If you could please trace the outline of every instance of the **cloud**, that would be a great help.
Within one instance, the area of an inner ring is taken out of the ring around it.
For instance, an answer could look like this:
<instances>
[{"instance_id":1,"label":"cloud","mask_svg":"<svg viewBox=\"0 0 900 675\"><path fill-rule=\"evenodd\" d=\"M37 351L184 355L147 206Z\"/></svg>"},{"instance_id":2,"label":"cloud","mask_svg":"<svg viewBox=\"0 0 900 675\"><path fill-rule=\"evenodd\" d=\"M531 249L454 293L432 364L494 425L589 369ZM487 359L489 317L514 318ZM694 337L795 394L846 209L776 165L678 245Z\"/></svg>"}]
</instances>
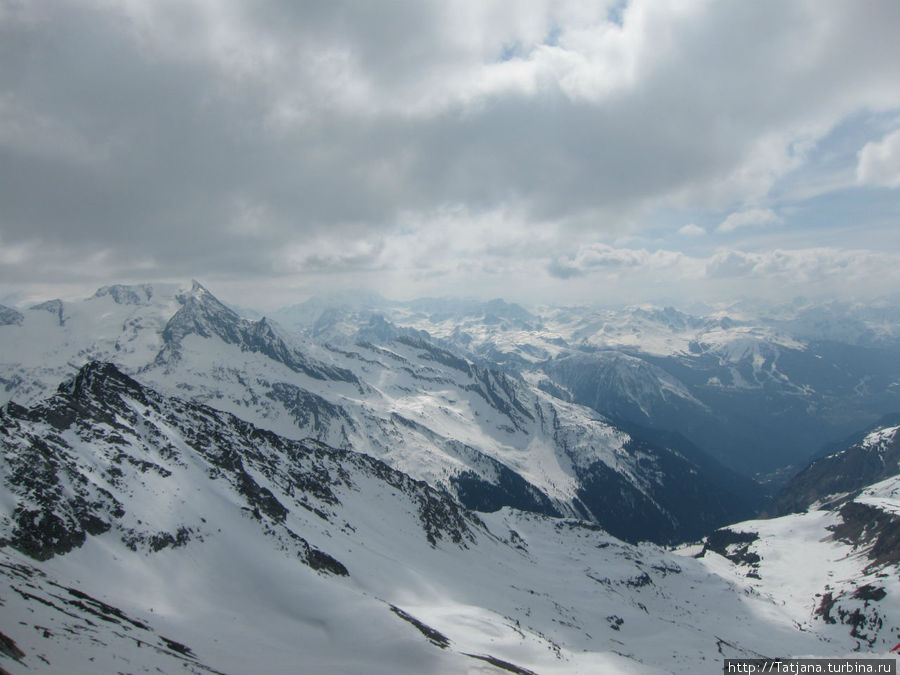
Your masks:
<instances>
[{"instance_id":1,"label":"cloud","mask_svg":"<svg viewBox=\"0 0 900 675\"><path fill-rule=\"evenodd\" d=\"M717 232L731 232L740 228L762 226L781 222L781 218L775 212L770 209L752 209L744 211L731 213L716 229Z\"/></svg>"},{"instance_id":2,"label":"cloud","mask_svg":"<svg viewBox=\"0 0 900 675\"><path fill-rule=\"evenodd\" d=\"M646 249L615 248L604 244L595 243L581 246L573 253L566 256L559 256L550 261L546 269L550 275L560 278L579 277L601 272L652 273L669 270L680 270L680 274L690 274L694 262L682 253L673 251L663 250L650 251Z\"/></svg>"},{"instance_id":3,"label":"cloud","mask_svg":"<svg viewBox=\"0 0 900 675\"><path fill-rule=\"evenodd\" d=\"M893 253L881 253L863 250L847 250L823 247L815 248L786 250L779 249L763 252L747 252L731 250L716 251L706 262L706 276L711 279L740 278L776 286L787 283L815 291L832 293L842 285L858 290L862 287L877 288L882 292L888 292L892 284L900 280L898 269L900 255Z\"/></svg>"},{"instance_id":4,"label":"cloud","mask_svg":"<svg viewBox=\"0 0 900 675\"><path fill-rule=\"evenodd\" d=\"M878 142L869 142L860 150L857 168L857 182L863 185L893 188L900 187L900 129L888 134Z\"/></svg>"},{"instance_id":5,"label":"cloud","mask_svg":"<svg viewBox=\"0 0 900 675\"><path fill-rule=\"evenodd\" d=\"M712 279L744 277L754 274L758 261L754 256L738 251L726 250L717 252L706 262L706 275Z\"/></svg>"},{"instance_id":6,"label":"cloud","mask_svg":"<svg viewBox=\"0 0 900 675\"><path fill-rule=\"evenodd\" d=\"M683 226L678 230L678 234L691 237L701 236L706 234L706 230L698 225L692 223Z\"/></svg>"},{"instance_id":7,"label":"cloud","mask_svg":"<svg viewBox=\"0 0 900 675\"><path fill-rule=\"evenodd\" d=\"M556 256L548 261L545 268L548 277L567 288L569 300L612 302L655 301L668 302L689 299L708 302L726 301L745 296L776 300L802 295L812 298L871 298L893 293L900 280L900 254L821 247L751 251L720 249L705 255L687 255L679 251L618 248L589 243L566 255ZM540 280L536 278L530 284L541 288Z\"/></svg>"},{"instance_id":8,"label":"cloud","mask_svg":"<svg viewBox=\"0 0 900 675\"><path fill-rule=\"evenodd\" d=\"M495 277L556 259L557 276L642 268L644 255L579 246L641 226L655 209L719 212L733 204L775 203L764 199L785 176L801 170L809 149L845 118L862 110L900 110L900 86L893 65L900 57L893 29L900 21L900 4L884 1L717 3L696 0L613 1L541 0L511 6L502 0L297 3L286 1L42 1L3 4L0 24L0 238L17 253L0 260L0 279L23 282L136 273L158 278L192 277L260 280L276 274L399 270L448 278L478 269ZM865 176L879 176L875 160L865 159ZM749 216L734 213L721 227Z\"/></svg>"},{"instance_id":9,"label":"cloud","mask_svg":"<svg viewBox=\"0 0 900 675\"><path fill-rule=\"evenodd\" d=\"M384 248L384 241L357 240L336 246L334 241L325 239L309 242L309 244L294 246L285 251L286 263L297 271L308 273L334 273L338 274L363 270L370 271L383 269L382 255Z\"/></svg>"}]
</instances>

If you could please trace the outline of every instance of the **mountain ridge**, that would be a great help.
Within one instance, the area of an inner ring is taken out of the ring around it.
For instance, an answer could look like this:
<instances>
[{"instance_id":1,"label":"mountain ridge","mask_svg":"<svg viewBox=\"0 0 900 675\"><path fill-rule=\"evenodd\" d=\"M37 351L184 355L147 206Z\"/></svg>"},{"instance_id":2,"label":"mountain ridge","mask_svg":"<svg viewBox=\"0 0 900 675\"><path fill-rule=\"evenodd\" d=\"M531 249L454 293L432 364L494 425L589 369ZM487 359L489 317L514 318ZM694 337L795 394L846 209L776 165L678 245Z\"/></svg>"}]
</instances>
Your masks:
<instances>
[{"instance_id":1,"label":"mountain ridge","mask_svg":"<svg viewBox=\"0 0 900 675\"><path fill-rule=\"evenodd\" d=\"M24 619L3 629L17 662L46 671L182 669L195 673L280 672L301 665L313 671L455 673L486 663L515 672L594 672L657 673L708 666L708 658L795 654L843 655L855 648L876 653L889 647L894 587L876 576L897 563L889 559L858 562L846 552L878 544L858 539L851 516L828 511L807 514L810 547L825 525L837 525L830 561L841 559L848 579L827 598L794 593L762 550L759 580L746 576L745 564L711 553L698 560L650 545L625 544L592 523L508 509L482 514L470 513L452 497L364 455L310 441L287 440L216 408L156 392L108 363L91 362L61 384L50 398L29 408L10 402L0 409L0 474L8 492L3 504L0 582L6 610ZM900 510L894 483L873 486L861 506ZM799 545L788 534L799 515L769 525L780 546ZM732 526L737 531L762 527L753 522Z\"/></svg>"},{"instance_id":2,"label":"mountain ridge","mask_svg":"<svg viewBox=\"0 0 900 675\"><path fill-rule=\"evenodd\" d=\"M865 487L900 473L900 426L896 415L884 419L884 423L869 429L859 441L837 452L815 460L791 479L778 496L772 506L772 511L776 516L812 508L817 504L840 503L853 499Z\"/></svg>"},{"instance_id":3,"label":"mountain ridge","mask_svg":"<svg viewBox=\"0 0 900 675\"><path fill-rule=\"evenodd\" d=\"M81 304L67 304L67 324L52 328L40 325L41 336L32 340L29 322L3 334L18 339L7 352L12 356L18 347L23 357L4 377L8 388L32 387L43 378L67 376L73 364L86 357L115 360L123 369L163 391L213 405L270 430L298 440L309 435L327 444L368 453L411 475L457 495L470 506L498 508L506 505L533 508L539 512L593 518L627 540L649 539L670 543L701 536L705 530L750 515L747 498L735 499L704 476L707 469L666 448L645 440L632 443L597 413L545 394L521 376L471 361L422 331L397 328L385 320L369 320L338 346L288 334L267 318L251 321L240 317L196 281L189 290L162 292L143 286L100 292ZM698 482L694 499L687 503L666 485ZM97 340L90 331L99 311L105 317ZM28 352L43 342L50 345L43 351ZM752 484L739 488L752 493Z\"/></svg>"}]
</instances>

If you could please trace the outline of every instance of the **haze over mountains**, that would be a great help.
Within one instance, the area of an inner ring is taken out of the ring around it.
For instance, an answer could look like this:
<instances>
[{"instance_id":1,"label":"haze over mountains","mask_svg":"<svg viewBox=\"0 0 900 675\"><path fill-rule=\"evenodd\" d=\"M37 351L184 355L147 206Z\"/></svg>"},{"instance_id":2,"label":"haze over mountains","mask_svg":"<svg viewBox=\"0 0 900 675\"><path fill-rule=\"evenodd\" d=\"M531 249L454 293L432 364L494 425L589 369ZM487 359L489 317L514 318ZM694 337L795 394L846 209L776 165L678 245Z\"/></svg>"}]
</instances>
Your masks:
<instances>
[{"instance_id":1,"label":"haze over mountains","mask_svg":"<svg viewBox=\"0 0 900 675\"><path fill-rule=\"evenodd\" d=\"M189 285L108 286L81 302L50 301L0 312L4 510L0 521L4 580L5 655L41 672L89 672L94 663L121 670L186 668L190 672L279 672L302 665L313 672L661 672L690 667L718 667L725 656L845 655L858 650L883 654L898 640L900 494L897 490L896 421L877 419L898 408L898 331L892 308L797 305L758 315L737 308L704 316L645 306L614 310L522 307L510 303L430 300L396 304L377 297L319 299L263 317L244 318L196 281ZM768 499L800 467L844 437L848 441L789 481L774 503ZM755 473L782 471L781 482L754 482ZM794 515L747 521L764 511Z\"/></svg>"}]
</instances>

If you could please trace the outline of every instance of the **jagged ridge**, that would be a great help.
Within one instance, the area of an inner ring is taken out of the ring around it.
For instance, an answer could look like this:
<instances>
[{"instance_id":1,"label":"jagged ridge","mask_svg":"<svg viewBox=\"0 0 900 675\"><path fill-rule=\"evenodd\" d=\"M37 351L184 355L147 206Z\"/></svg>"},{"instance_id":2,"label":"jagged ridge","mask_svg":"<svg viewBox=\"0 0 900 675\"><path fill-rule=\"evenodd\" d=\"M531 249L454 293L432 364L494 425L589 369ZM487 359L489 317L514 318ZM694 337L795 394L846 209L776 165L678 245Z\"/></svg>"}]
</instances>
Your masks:
<instances>
[{"instance_id":1,"label":"jagged ridge","mask_svg":"<svg viewBox=\"0 0 900 675\"><path fill-rule=\"evenodd\" d=\"M155 526L153 513L125 513L136 484L163 483L195 462L201 462L208 478L229 484L243 510L311 567L345 575L348 570L331 556L312 547L290 527L287 517L292 508L303 508L326 520L340 502L339 492L355 489L355 482L365 475L403 493L414 504L425 538L434 545L442 538L463 546L479 523L447 497L368 456L334 449L313 441L290 441L213 408L160 395L118 371L112 363L88 363L49 400L29 410L10 402L0 412L0 440L4 449L3 481L19 502L14 512L3 517L2 541L41 561L83 545L86 537L115 529L130 548L145 543L152 547L176 546L205 529L199 522L181 523L178 528Z\"/></svg>"}]
</instances>

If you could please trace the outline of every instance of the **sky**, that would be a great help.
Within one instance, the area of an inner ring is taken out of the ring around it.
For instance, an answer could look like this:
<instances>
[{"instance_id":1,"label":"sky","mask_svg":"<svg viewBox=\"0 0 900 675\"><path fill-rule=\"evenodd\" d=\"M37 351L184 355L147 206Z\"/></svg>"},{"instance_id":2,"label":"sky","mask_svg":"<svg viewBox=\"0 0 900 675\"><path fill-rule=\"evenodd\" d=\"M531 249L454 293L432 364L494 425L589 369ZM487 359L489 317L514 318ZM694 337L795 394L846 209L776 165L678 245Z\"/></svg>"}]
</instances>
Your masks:
<instances>
[{"instance_id":1,"label":"sky","mask_svg":"<svg viewBox=\"0 0 900 675\"><path fill-rule=\"evenodd\" d=\"M15 304L53 297L82 297L109 283L198 280L230 302L266 309L291 304L330 290L362 288L396 299L430 296L502 297L523 303L720 302L739 297L780 300L798 296L868 300L900 289L900 3L890 0L757 0L746 2L695 0L384 0L380 2L280 0L0 0L0 302Z\"/></svg>"}]
</instances>

